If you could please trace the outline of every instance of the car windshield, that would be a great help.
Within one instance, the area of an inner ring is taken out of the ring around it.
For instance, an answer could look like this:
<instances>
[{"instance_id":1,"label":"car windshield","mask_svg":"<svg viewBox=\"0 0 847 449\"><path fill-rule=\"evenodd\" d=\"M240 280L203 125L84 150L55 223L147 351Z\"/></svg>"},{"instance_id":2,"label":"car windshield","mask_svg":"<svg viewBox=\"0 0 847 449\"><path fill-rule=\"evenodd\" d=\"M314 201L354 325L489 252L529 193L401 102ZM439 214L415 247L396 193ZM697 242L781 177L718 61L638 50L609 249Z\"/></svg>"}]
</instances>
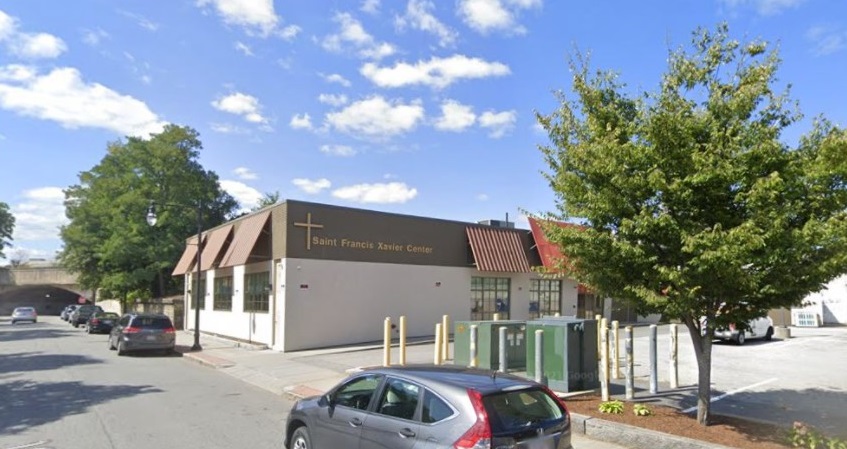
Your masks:
<instances>
[{"instance_id":1,"label":"car windshield","mask_svg":"<svg viewBox=\"0 0 847 449\"><path fill-rule=\"evenodd\" d=\"M548 395L543 389L527 389L516 391L500 392L483 397L483 403L491 421L491 426L493 434L507 434L526 429L528 427L553 420L561 420L564 416L564 412L553 398Z\"/></svg>"},{"instance_id":2,"label":"car windshield","mask_svg":"<svg viewBox=\"0 0 847 449\"><path fill-rule=\"evenodd\" d=\"M131 326L136 327L151 329L166 329L172 327L171 323L169 318L165 317L136 317L133 321Z\"/></svg>"}]
</instances>

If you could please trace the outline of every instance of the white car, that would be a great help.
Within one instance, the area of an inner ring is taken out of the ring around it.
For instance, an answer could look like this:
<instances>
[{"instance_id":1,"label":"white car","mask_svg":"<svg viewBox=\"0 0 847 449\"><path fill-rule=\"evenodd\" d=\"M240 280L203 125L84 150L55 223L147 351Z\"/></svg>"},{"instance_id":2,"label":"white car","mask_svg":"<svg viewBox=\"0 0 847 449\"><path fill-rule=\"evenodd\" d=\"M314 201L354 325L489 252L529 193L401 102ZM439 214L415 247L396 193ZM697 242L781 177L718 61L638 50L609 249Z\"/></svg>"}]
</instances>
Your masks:
<instances>
[{"instance_id":1,"label":"white car","mask_svg":"<svg viewBox=\"0 0 847 449\"><path fill-rule=\"evenodd\" d=\"M34 323L38 322L37 321L37 313L34 307L19 307L14 309L11 318L11 322L13 325L19 322L26 321Z\"/></svg>"},{"instance_id":2,"label":"white car","mask_svg":"<svg viewBox=\"0 0 847 449\"><path fill-rule=\"evenodd\" d=\"M766 340L771 340L774 333L773 321L770 317L764 316L752 320L749 322L746 330L742 330L731 323L727 329L715 329L715 338L726 341L732 341L738 345L742 345L749 339L753 339L762 338Z\"/></svg>"}]
</instances>

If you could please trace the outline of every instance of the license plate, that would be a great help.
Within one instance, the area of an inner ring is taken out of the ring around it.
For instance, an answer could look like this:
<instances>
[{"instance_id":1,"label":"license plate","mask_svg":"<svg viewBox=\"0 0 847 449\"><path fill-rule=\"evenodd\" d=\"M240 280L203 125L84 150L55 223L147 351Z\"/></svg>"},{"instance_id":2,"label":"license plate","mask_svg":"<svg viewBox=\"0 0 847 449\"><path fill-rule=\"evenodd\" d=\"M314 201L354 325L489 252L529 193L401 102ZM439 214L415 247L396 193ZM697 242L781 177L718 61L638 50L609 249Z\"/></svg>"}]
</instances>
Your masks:
<instances>
[{"instance_id":1,"label":"license plate","mask_svg":"<svg viewBox=\"0 0 847 449\"><path fill-rule=\"evenodd\" d=\"M550 437L541 438L534 440L527 441L525 447L528 449L554 449L554 439Z\"/></svg>"},{"instance_id":2,"label":"license plate","mask_svg":"<svg viewBox=\"0 0 847 449\"><path fill-rule=\"evenodd\" d=\"M145 337L145 339L148 341L154 341L158 338L154 335L150 335Z\"/></svg>"},{"instance_id":3,"label":"license plate","mask_svg":"<svg viewBox=\"0 0 847 449\"><path fill-rule=\"evenodd\" d=\"M101 322L104 324L111 325L113 324L113 321L109 320L105 320Z\"/></svg>"}]
</instances>

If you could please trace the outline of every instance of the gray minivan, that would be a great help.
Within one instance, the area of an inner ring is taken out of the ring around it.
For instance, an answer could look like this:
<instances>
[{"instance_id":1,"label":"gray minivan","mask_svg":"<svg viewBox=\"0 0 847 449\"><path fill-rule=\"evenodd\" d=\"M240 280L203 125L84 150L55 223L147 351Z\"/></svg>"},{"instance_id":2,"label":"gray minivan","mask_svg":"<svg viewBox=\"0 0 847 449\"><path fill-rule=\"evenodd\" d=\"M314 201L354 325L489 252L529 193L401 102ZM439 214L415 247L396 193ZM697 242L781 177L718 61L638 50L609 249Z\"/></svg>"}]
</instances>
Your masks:
<instances>
[{"instance_id":1,"label":"gray minivan","mask_svg":"<svg viewBox=\"0 0 847 449\"><path fill-rule=\"evenodd\" d=\"M167 355L175 350L175 330L169 316L162 314L140 313L129 313L121 317L117 324L113 326L109 336L108 346L110 350L117 350L118 355L124 355L130 351L164 351Z\"/></svg>"}]
</instances>

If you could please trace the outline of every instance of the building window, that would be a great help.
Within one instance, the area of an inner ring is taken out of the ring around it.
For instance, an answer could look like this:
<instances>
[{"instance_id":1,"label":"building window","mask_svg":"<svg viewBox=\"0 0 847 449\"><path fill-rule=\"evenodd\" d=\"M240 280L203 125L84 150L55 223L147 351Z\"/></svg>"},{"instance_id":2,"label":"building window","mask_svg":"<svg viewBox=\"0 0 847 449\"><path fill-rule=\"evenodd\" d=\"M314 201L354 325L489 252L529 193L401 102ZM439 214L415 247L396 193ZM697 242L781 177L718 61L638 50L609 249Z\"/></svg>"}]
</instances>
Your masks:
<instances>
[{"instance_id":1,"label":"building window","mask_svg":"<svg viewBox=\"0 0 847 449\"><path fill-rule=\"evenodd\" d=\"M499 314L500 319L509 319L510 289L510 278L503 278L472 277L471 282L471 320L492 320L495 313Z\"/></svg>"},{"instance_id":2,"label":"building window","mask_svg":"<svg viewBox=\"0 0 847 449\"><path fill-rule=\"evenodd\" d=\"M261 272L263 273L246 274L245 279L244 312L269 312L269 295L270 291L269 276L269 272Z\"/></svg>"},{"instance_id":3,"label":"building window","mask_svg":"<svg viewBox=\"0 0 847 449\"><path fill-rule=\"evenodd\" d=\"M548 279L532 279L530 287L530 301L529 318L532 319L553 315L561 312L561 281Z\"/></svg>"},{"instance_id":4,"label":"building window","mask_svg":"<svg viewBox=\"0 0 847 449\"><path fill-rule=\"evenodd\" d=\"M231 311L232 307L233 277L229 276L230 277L221 277L215 278L214 283L213 310L220 311Z\"/></svg>"},{"instance_id":5,"label":"building window","mask_svg":"<svg viewBox=\"0 0 847 449\"><path fill-rule=\"evenodd\" d=\"M199 288L194 288L194 285L190 290L190 308L195 310L197 302L196 303L198 296L195 294L199 289L200 307L201 310L205 308L205 298L207 289L206 286L206 281L205 277L200 277L200 283ZM192 275L192 280L194 277Z\"/></svg>"}]
</instances>

